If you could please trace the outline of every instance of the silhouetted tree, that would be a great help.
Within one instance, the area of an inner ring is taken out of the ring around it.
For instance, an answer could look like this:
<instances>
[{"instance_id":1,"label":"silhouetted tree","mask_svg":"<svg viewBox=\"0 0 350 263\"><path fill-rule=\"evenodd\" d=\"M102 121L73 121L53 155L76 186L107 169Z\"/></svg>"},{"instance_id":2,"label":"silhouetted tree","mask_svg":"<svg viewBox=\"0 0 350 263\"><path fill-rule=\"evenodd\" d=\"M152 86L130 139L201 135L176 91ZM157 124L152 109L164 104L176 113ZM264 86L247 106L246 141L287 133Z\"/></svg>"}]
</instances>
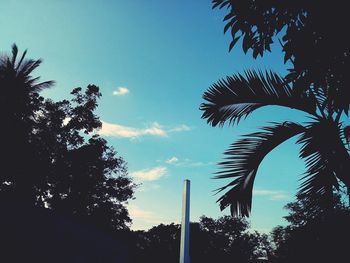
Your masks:
<instances>
[{"instance_id":1,"label":"silhouetted tree","mask_svg":"<svg viewBox=\"0 0 350 263\"><path fill-rule=\"evenodd\" d=\"M161 224L153 227L147 231L136 231L132 232L127 235L127 239L131 240L130 243L134 248L134 253L133 262L153 262L157 263L164 262L174 262L174 263L179 261L180 245L180 225L172 223L168 225Z\"/></svg>"},{"instance_id":2,"label":"silhouetted tree","mask_svg":"<svg viewBox=\"0 0 350 263\"><path fill-rule=\"evenodd\" d=\"M339 195L335 195L334 206L332 213L328 213L310 210L309 199L305 196L299 195L296 201L285 205L289 211L289 215L285 217L289 224L285 227L279 226L273 229L271 235L275 248L273 254L273 262L289 263L294 262L335 262L346 261L349 257L348 255L346 242L344 242L350 233L349 221L350 217L349 209L343 203Z\"/></svg>"},{"instance_id":3,"label":"silhouetted tree","mask_svg":"<svg viewBox=\"0 0 350 263\"><path fill-rule=\"evenodd\" d=\"M290 62L292 67L290 73L286 76L286 80L293 82L294 89L300 92L305 91L312 92L314 96L324 96L324 104L320 104L321 109L327 105L327 110L339 116L342 112L349 112L350 94L348 87L350 82L350 78L348 73L350 48L350 39L343 29L344 22L348 20L348 13L345 1L337 0L333 2L321 1L286 0L282 1L274 0L257 1L253 0L213 0L213 8L227 8L227 14L223 20L227 22L223 32L230 32L232 39L230 46L231 50L241 39L242 47L244 52L252 51L253 57L262 56L267 51L271 51L271 45L275 42L279 43L282 47L285 62Z\"/></svg>"},{"instance_id":4,"label":"silhouetted tree","mask_svg":"<svg viewBox=\"0 0 350 263\"><path fill-rule=\"evenodd\" d=\"M191 262L196 263L203 263L216 261L222 263L235 261L243 263L246 262L254 262L259 258L267 256L267 251L271 247L266 235L249 231L249 223L244 219L234 218L227 216L214 219L203 216L200 221L190 224L190 254ZM179 258L180 240L180 225L173 224L165 225L161 224L146 231L137 231L133 233L133 237L137 245L135 262L145 261L146 262L178 262Z\"/></svg>"},{"instance_id":5,"label":"silhouetted tree","mask_svg":"<svg viewBox=\"0 0 350 263\"><path fill-rule=\"evenodd\" d=\"M212 126L222 126L226 123L235 124L263 106L279 106L297 109L304 112L310 119L309 123L300 124L295 122L274 123L258 132L245 135L243 139L238 140L225 152L226 160L220 163L221 169L215 178L233 178L235 179L218 191L229 190L219 199L221 210L229 206L233 215L248 216L250 212L254 179L258 168L264 157L276 147L287 140L298 135L297 143L301 145L300 156L305 160L307 169L298 194L307 196L314 206L322 210L332 208L333 190L339 187L339 180L350 188L350 159L345 139L349 134L346 122L340 122L341 116L348 114L350 94L346 88L348 81L347 73L349 44L334 42L334 29L343 25L339 18L332 20L324 19L327 12L334 13L324 3L299 1L267 1L213 0L214 7L228 7L228 15L223 19L228 21L224 31L231 29L233 40L230 49L242 38L244 51L253 50L253 56L263 55L266 50L270 50L270 45L282 35L285 61L291 61L293 67L285 78L273 72L246 71L245 75L235 74L214 84L202 95L206 102L201 105L202 115ZM345 14L341 6L336 6L335 10L340 11L339 16L344 18Z\"/></svg>"},{"instance_id":6,"label":"silhouetted tree","mask_svg":"<svg viewBox=\"0 0 350 263\"><path fill-rule=\"evenodd\" d=\"M295 228L301 227L315 220L319 220L324 217L329 216L329 214L319 210L314 207L311 202L306 195L297 195L296 201L287 204L285 207L290 213L284 217L290 224L290 227ZM333 200L332 205L334 212L343 212L348 210L347 206L342 199L342 195L339 193L335 193L333 196Z\"/></svg>"},{"instance_id":7,"label":"silhouetted tree","mask_svg":"<svg viewBox=\"0 0 350 263\"><path fill-rule=\"evenodd\" d=\"M201 248L202 253L202 257L208 259L208 262L212 262L216 260L220 262L232 262L232 260L239 262L252 262L260 258L265 258L268 256L269 244L267 235L256 232L249 232L249 223L243 218L237 218L229 216L224 216L217 219L217 220L203 216L200 220L199 225L201 229L207 236L208 244Z\"/></svg>"},{"instance_id":8,"label":"silhouetted tree","mask_svg":"<svg viewBox=\"0 0 350 263\"><path fill-rule=\"evenodd\" d=\"M39 82L39 77L32 77L32 72L41 64L41 60L26 59L27 50L20 56L18 54L18 49L16 45L12 45L12 55L2 55L0 58L0 85L1 89L0 98L0 112L2 127L0 132L1 144L1 192L11 191L16 187L16 197L23 196L22 200L32 203L35 202L37 190L36 184L44 184L45 179L37 171L38 161L35 157L36 151L35 147L32 147L31 142L33 136L32 129L35 122L35 114L39 109L43 99L38 94L40 91L53 85L52 81Z\"/></svg>"},{"instance_id":9,"label":"silhouetted tree","mask_svg":"<svg viewBox=\"0 0 350 263\"><path fill-rule=\"evenodd\" d=\"M127 201L133 197L134 184L128 175L125 162L95 131L101 127L101 122L94 112L97 106L97 101L101 94L98 87L94 85L89 85L84 92L81 88L75 88L71 93L73 97L72 101L65 100L57 102L41 97L38 93L43 89L52 85L52 81L38 83L38 79L31 76L32 71L39 65L41 61L26 60L24 53L20 60L16 63L17 48L14 44L12 56L4 55L0 61L1 110L1 115L6 128L1 131L2 146L0 150L4 160L2 168L0 193L3 198L15 199L20 202L48 208L107 229L126 229L131 221L126 206Z\"/></svg>"}]
</instances>

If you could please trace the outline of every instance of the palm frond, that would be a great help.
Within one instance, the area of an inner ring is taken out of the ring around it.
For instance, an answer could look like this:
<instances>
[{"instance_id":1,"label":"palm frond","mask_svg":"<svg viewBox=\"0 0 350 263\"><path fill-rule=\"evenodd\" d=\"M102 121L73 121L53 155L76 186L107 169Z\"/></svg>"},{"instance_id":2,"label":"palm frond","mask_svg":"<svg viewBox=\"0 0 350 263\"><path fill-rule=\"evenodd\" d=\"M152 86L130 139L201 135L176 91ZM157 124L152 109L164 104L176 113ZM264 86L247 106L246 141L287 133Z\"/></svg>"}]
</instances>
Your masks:
<instances>
[{"instance_id":1,"label":"palm frond","mask_svg":"<svg viewBox=\"0 0 350 263\"><path fill-rule=\"evenodd\" d=\"M332 120L319 118L316 122L313 122L306 126L305 132L303 132L297 142L302 145L300 152L300 157L304 159L307 169L302 179L302 182L298 194L306 196L310 199L315 206L319 206L320 210L330 206L333 201L333 188L339 188L338 179L349 185L350 179L348 173L350 165L350 158L343 144L339 124Z\"/></svg>"},{"instance_id":2,"label":"palm frond","mask_svg":"<svg viewBox=\"0 0 350 263\"><path fill-rule=\"evenodd\" d=\"M22 62L23 62L25 57L27 53L27 48L23 53L18 63L17 62L16 71L18 71L22 64Z\"/></svg>"},{"instance_id":3,"label":"palm frond","mask_svg":"<svg viewBox=\"0 0 350 263\"><path fill-rule=\"evenodd\" d=\"M252 133L244 136L244 138L232 144L229 149L225 152L226 157L224 161L219 164L223 170L219 172L217 172L215 178L235 178L234 180L225 186L218 189L218 193L228 188L232 188L217 200L219 201L221 210L225 209L226 207L230 206L232 215L243 216L249 216L251 208L252 194L254 180L259 166L265 156L277 146L292 137L304 131L304 126L291 122L285 122L283 123L273 123L273 126L267 127L263 127L261 132Z\"/></svg>"},{"instance_id":4,"label":"palm frond","mask_svg":"<svg viewBox=\"0 0 350 263\"><path fill-rule=\"evenodd\" d=\"M11 63L14 65L15 62L17 57L18 52L18 48L16 44L13 44L12 47L12 58Z\"/></svg>"},{"instance_id":5,"label":"palm frond","mask_svg":"<svg viewBox=\"0 0 350 263\"><path fill-rule=\"evenodd\" d=\"M280 76L272 72L265 73L253 71L247 71L244 76L240 74L230 76L215 83L204 93L203 97L207 102L201 104L200 109L203 111L202 118L207 120L207 122L213 126L219 125L222 126L226 122L233 123L238 123L241 118L245 118L255 110L261 107L269 105L275 105L298 109L314 115L316 114L316 109L315 98L299 92L294 92L290 85L283 80Z\"/></svg>"},{"instance_id":6,"label":"palm frond","mask_svg":"<svg viewBox=\"0 0 350 263\"><path fill-rule=\"evenodd\" d=\"M12 46L12 55L6 54L0 57L0 68L1 74L5 75L9 78L10 76L23 85L20 86L29 93L37 93L45 89L52 87L55 82L53 81L49 81L39 82L40 77L32 77L31 73L42 63L41 59L34 60L25 58L26 56L27 50L24 51L18 62L16 61L18 57L18 48L14 43ZM18 86L15 87L18 88Z\"/></svg>"},{"instance_id":7,"label":"palm frond","mask_svg":"<svg viewBox=\"0 0 350 263\"><path fill-rule=\"evenodd\" d=\"M50 88L55 84L55 81L45 81L43 82L34 84L36 85L31 86L31 92L35 92L38 93L45 89Z\"/></svg>"},{"instance_id":8,"label":"palm frond","mask_svg":"<svg viewBox=\"0 0 350 263\"><path fill-rule=\"evenodd\" d=\"M28 75L34 71L42 62L42 60L41 59L35 60L30 59L26 60L26 58L18 68L17 66L17 71L20 76L20 74L24 75Z\"/></svg>"}]
</instances>

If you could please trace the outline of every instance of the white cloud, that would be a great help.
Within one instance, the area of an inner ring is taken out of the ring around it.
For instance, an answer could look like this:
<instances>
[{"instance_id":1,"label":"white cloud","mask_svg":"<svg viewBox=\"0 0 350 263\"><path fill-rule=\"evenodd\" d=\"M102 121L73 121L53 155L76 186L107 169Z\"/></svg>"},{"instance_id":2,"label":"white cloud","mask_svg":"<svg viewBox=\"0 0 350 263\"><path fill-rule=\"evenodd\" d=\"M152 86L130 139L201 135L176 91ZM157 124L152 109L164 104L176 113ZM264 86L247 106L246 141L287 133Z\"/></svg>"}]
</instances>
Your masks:
<instances>
[{"instance_id":1,"label":"white cloud","mask_svg":"<svg viewBox=\"0 0 350 263\"><path fill-rule=\"evenodd\" d=\"M122 125L110 123L102 121L102 128L97 131L97 133L104 136L108 136L133 139L148 135L150 136L167 137L169 133L176 132L188 131L191 129L185 125L176 126L175 128L166 128L158 123L159 122L154 122L144 128L138 128L130 127Z\"/></svg>"},{"instance_id":2,"label":"white cloud","mask_svg":"<svg viewBox=\"0 0 350 263\"><path fill-rule=\"evenodd\" d=\"M290 199L290 197L286 192L282 191L275 190L259 189L255 189L257 190L253 190L253 195L259 196L263 196L267 197L271 200L277 201L278 200L286 200Z\"/></svg>"},{"instance_id":3,"label":"white cloud","mask_svg":"<svg viewBox=\"0 0 350 263\"><path fill-rule=\"evenodd\" d=\"M199 167L208 166L215 164L214 162L190 162L192 161L189 162L184 164L183 166L195 167Z\"/></svg>"},{"instance_id":4,"label":"white cloud","mask_svg":"<svg viewBox=\"0 0 350 263\"><path fill-rule=\"evenodd\" d=\"M144 221L148 223L152 223L157 224L161 222L162 220L162 218L158 216L157 215L156 213L149 211L144 210L135 205L129 205L128 210L130 215L133 220L135 220L135 219Z\"/></svg>"},{"instance_id":5,"label":"white cloud","mask_svg":"<svg viewBox=\"0 0 350 263\"><path fill-rule=\"evenodd\" d=\"M155 214L149 211L143 210L138 207L134 205L133 206L129 206L129 209L128 209L131 216L135 218L152 219L153 219L154 215Z\"/></svg>"},{"instance_id":6,"label":"white cloud","mask_svg":"<svg viewBox=\"0 0 350 263\"><path fill-rule=\"evenodd\" d=\"M160 188L160 185L156 184L147 184L143 183L138 189L139 192L144 192L156 190Z\"/></svg>"},{"instance_id":7,"label":"white cloud","mask_svg":"<svg viewBox=\"0 0 350 263\"><path fill-rule=\"evenodd\" d=\"M145 169L137 171L130 173L130 175L140 180L145 181L152 181L160 179L162 177L168 173L167 168L163 166L159 166L157 167L152 168L148 169Z\"/></svg>"},{"instance_id":8,"label":"white cloud","mask_svg":"<svg viewBox=\"0 0 350 263\"><path fill-rule=\"evenodd\" d=\"M123 96L129 93L130 92L128 88L124 87L121 87L121 86L116 89L118 90L113 91L112 95L115 96Z\"/></svg>"},{"instance_id":9,"label":"white cloud","mask_svg":"<svg viewBox=\"0 0 350 263\"><path fill-rule=\"evenodd\" d=\"M158 212L154 212L159 210L159 207L158 209L154 206L149 208L153 209L151 210L142 208L137 205L133 204L129 204L128 206L128 210L131 218L133 222L131 228L131 229L136 230L146 230L151 228L152 227L161 223L165 224L169 224L172 222L177 222L177 217L176 219L172 218L169 218L169 216L164 217L164 211L160 213Z\"/></svg>"},{"instance_id":10,"label":"white cloud","mask_svg":"<svg viewBox=\"0 0 350 263\"><path fill-rule=\"evenodd\" d=\"M164 137L167 136L167 132L165 131L161 125L156 122L153 122L151 126L143 130L143 132L144 134L155 135Z\"/></svg>"},{"instance_id":11,"label":"white cloud","mask_svg":"<svg viewBox=\"0 0 350 263\"><path fill-rule=\"evenodd\" d=\"M184 159L180 159L174 156L174 157L171 158L165 161L165 163L174 165L180 167L198 167L209 166L215 164L214 162L210 162L194 161L190 159L186 158Z\"/></svg>"},{"instance_id":12,"label":"white cloud","mask_svg":"<svg viewBox=\"0 0 350 263\"><path fill-rule=\"evenodd\" d=\"M179 161L180 160L176 157L174 156L165 161L167 164L173 164Z\"/></svg>"},{"instance_id":13,"label":"white cloud","mask_svg":"<svg viewBox=\"0 0 350 263\"><path fill-rule=\"evenodd\" d=\"M183 124L176 126L168 130L170 131L167 132L177 132L188 131L193 130L190 127L184 124Z\"/></svg>"},{"instance_id":14,"label":"white cloud","mask_svg":"<svg viewBox=\"0 0 350 263\"><path fill-rule=\"evenodd\" d=\"M109 123L102 121L102 127L98 132L100 135L117 137L128 138L137 138L146 135L157 136L162 137L166 137L168 136L166 131L156 122L153 123L148 127L142 129L125 126L122 125Z\"/></svg>"}]
</instances>

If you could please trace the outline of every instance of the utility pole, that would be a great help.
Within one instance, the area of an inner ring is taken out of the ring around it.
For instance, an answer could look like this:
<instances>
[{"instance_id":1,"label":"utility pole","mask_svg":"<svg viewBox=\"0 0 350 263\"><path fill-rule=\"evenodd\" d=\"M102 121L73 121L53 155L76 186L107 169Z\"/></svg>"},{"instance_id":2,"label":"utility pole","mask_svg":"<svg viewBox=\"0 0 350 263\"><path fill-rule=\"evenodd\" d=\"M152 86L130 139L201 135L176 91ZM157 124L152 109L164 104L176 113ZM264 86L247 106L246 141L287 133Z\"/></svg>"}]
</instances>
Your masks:
<instances>
[{"instance_id":1,"label":"utility pole","mask_svg":"<svg viewBox=\"0 0 350 263\"><path fill-rule=\"evenodd\" d=\"M189 250L189 233L190 227L189 223L190 211L190 180L184 180L183 190L182 201L182 213L181 230L180 251L180 263L190 263Z\"/></svg>"}]
</instances>

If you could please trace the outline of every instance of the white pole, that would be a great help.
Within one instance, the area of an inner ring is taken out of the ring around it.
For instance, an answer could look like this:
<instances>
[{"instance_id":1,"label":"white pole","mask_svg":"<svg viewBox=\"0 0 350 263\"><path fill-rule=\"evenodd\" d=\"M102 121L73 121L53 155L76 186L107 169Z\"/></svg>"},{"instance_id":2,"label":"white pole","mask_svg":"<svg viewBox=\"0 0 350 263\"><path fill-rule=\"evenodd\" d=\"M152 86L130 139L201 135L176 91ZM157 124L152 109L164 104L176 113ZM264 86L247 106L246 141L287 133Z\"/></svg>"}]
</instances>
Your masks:
<instances>
[{"instance_id":1,"label":"white pole","mask_svg":"<svg viewBox=\"0 0 350 263\"><path fill-rule=\"evenodd\" d=\"M189 226L190 206L190 180L184 180L183 192L182 201L182 212L181 231L180 252L180 263L190 263L189 250L189 230L190 224Z\"/></svg>"}]
</instances>

